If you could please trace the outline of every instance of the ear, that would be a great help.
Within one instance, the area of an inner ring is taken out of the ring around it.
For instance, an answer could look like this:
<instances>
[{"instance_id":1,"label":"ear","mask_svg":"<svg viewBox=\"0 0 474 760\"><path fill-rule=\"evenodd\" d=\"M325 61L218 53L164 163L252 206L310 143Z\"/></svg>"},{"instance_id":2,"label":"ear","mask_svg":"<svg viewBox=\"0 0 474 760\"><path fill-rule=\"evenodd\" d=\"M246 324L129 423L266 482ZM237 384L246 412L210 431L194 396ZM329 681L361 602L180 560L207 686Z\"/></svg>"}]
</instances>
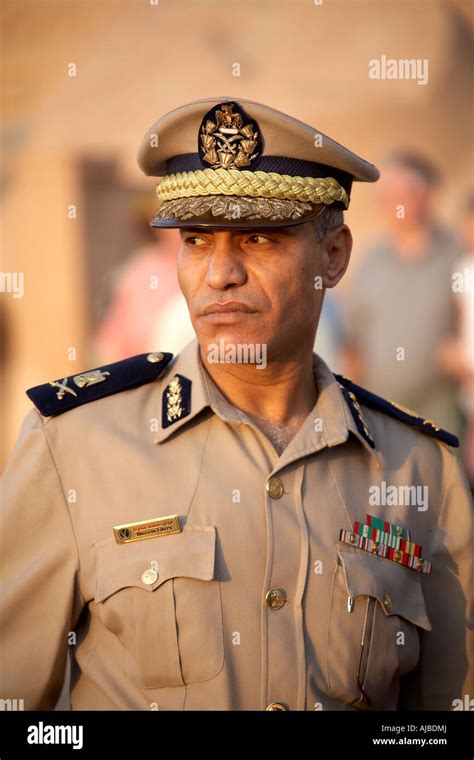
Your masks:
<instances>
[{"instance_id":1,"label":"ear","mask_svg":"<svg viewBox=\"0 0 474 760\"><path fill-rule=\"evenodd\" d=\"M323 249L322 254L323 270L322 274L323 280L323 284L325 288L333 288L340 280L344 274L348 266L353 242L351 232L347 225L343 224L336 228L329 231L324 240L321 244Z\"/></svg>"}]
</instances>

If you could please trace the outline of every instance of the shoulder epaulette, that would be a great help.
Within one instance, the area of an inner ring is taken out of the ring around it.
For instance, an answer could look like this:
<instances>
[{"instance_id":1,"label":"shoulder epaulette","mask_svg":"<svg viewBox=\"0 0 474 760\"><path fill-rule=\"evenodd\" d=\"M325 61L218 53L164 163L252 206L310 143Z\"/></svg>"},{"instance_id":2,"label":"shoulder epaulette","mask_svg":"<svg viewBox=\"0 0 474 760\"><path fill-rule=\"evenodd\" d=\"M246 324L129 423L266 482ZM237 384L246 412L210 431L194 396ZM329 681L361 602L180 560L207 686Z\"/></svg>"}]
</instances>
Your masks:
<instances>
[{"instance_id":1,"label":"shoulder epaulette","mask_svg":"<svg viewBox=\"0 0 474 760\"><path fill-rule=\"evenodd\" d=\"M160 375L174 355L168 352L155 352L146 354L141 354L95 369L30 388L25 392L43 416L56 416L79 406L141 385L153 381Z\"/></svg>"},{"instance_id":2,"label":"shoulder epaulette","mask_svg":"<svg viewBox=\"0 0 474 760\"><path fill-rule=\"evenodd\" d=\"M430 436L436 438L453 447L459 447L459 441L456 436L443 429L431 420L423 417L413 411L394 402L385 399L354 383L350 380L341 375L335 374L334 376L340 385L355 396L357 400L367 406L387 414L420 430Z\"/></svg>"}]
</instances>

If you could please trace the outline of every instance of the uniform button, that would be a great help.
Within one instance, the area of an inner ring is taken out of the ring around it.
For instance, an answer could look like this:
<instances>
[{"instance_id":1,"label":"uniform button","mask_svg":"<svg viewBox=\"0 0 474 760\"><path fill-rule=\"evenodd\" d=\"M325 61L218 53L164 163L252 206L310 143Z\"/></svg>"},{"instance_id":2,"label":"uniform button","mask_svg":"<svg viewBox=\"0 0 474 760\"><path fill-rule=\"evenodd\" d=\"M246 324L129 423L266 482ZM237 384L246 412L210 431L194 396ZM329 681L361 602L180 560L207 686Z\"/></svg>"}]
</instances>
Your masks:
<instances>
[{"instance_id":1,"label":"uniform button","mask_svg":"<svg viewBox=\"0 0 474 760\"><path fill-rule=\"evenodd\" d=\"M266 486L266 490L272 499L277 499L281 497L283 493L283 483L279 478L273 477L267 481Z\"/></svg>"},{"instance_id":2,"label":"uniform button","mask_svg":"<svg viewBox=\"0 0 474 760\"><path fill-rule=\"evenodd\" d=\"M160 352L156 353L154 352L147 355L147 361L151 363L155 363L160 362L163 358L163 353Z\"/></svg>"},{"instance_id":3,"label":"uniform button","mask_svg":"<svg viewBox=\"0 0 474 760\"><path fill-rule=\"evenodd\" d=\"M387 594L387 595L384 596L383 605L386 611L389 613L392 611L393 607L391 596Z\"/></svg>"},{"instance_id":4,"label":"uniform button","mask_svg":"<svg viewBox=\"0 0 474 760\"><path fill-rule=\"evenodd\" d=\"M155 570L151 569L146 569L148 570L144 571L141 577L142 582L147 585L151 585L156 581L158 577L158 573Z\"/></svg>"},{"instance_id":5,"label":"uniform button","mask_svg":"<svg viewBox=\"0 0 474 760\"><path fill-rule=\"evenodd\" d=\"M266 711L288 711L289 709L284 703L278 702L274 702L267 706Z\"/></svg>"},{"instance_id":6,"label":"uniform button","mask_svg":"<svg viewBox=\"0 0 474 760\"><path fill-rule=\"evenodd\" d=\"M280 609L284 604L286 600L286 593L283 589L279 588L271 588L267 593L265 598L267 606L273 609Z\"/></svg>"}]
</instances>

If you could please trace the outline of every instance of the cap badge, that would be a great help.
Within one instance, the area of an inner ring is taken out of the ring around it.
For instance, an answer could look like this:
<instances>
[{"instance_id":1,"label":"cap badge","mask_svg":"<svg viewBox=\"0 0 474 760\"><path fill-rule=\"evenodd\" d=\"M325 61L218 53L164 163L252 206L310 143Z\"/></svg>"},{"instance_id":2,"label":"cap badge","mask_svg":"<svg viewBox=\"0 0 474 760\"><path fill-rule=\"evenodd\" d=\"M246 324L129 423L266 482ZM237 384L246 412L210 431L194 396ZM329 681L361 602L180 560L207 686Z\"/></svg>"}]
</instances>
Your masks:
<instances>
[{"instance_id":1,"label":"cap badge","mask_svg":"<svg viewBox=\"0 0 474 760\"><path fill-rule=\"evenodd\" d=\"M250 166L261 153L263 148L262 137L257 123L249 117L235 102L225 102L207 112L202 121L199 132L199 151L202 162L215 168L234 169L239 169Z\"/></svg>"}]
</instances>

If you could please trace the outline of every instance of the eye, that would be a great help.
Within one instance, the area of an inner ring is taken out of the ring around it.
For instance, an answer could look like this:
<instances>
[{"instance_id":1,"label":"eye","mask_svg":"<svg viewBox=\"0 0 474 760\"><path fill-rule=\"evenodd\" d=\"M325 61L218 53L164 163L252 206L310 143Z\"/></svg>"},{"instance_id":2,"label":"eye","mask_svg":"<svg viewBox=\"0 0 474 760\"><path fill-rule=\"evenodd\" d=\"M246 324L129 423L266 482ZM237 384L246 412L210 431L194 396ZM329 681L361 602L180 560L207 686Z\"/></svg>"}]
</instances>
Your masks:
<instances>
[{"instance_id":1,"label":"eye","mask_svg":"<svg viewBox=\"0 0 474 760\"><path fill-rule=\"evenodd\" d=\"M254 234L249 236L248 241L249 242L259 245L267 243L272 242L271 238L268 237L260 234Z\"/></svg>"},{"instance_id":2,"label":"eye","mask_svg":"<svg viewBox=\"0 0 474 760\"><path fill-rule=\"evenodd\" d=\"M205 244L205 240L201 237L197 236L191 236L184 238L185 245L196 246Z\"/></svg>"}]
</instances>

